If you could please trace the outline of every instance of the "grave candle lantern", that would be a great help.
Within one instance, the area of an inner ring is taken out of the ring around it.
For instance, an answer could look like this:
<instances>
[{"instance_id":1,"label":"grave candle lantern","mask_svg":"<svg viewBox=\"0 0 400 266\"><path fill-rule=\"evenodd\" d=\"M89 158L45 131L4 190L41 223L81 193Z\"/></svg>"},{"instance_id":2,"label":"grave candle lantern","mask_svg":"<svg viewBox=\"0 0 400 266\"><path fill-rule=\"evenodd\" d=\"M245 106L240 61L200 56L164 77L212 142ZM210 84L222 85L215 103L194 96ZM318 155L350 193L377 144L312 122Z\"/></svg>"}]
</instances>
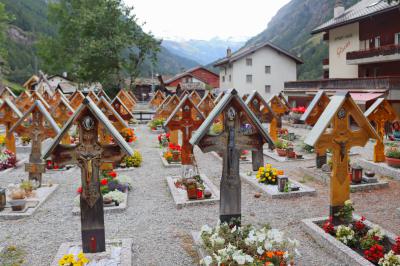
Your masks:
<instances>
[{"instance_id":1,"label":"grave candle lantern","mask_svg":"<svg viewBox=\"0 0 400 266\"><path fill-rule=\"evenodd\" d=\"M4 188L0 188L0 211L4 210L6 203L6 189Z\"/></svg>"},{"instance_id":2,"label":"grave candle lantern","mask_svg":"<svg viewBox=\"0 0 400 266\"><path fill-rule=\"evenodd\" d=\"M278 188L279 192L284 192L286 186L289 180L287 176L278 176Z\"/></svg>"},{"instance_id":3,"label":"grave candle lantern","mask_svg":"<svg viewBox=\"0 0 400 266\"><path fill-rule=\"evenodd\" d=\"M358 184L362 182L362 177L363 171L362 167L357 165L358 166L353 166L352 169L352 179L353 183L354 183Z\"/></svg>"}]
</instances>

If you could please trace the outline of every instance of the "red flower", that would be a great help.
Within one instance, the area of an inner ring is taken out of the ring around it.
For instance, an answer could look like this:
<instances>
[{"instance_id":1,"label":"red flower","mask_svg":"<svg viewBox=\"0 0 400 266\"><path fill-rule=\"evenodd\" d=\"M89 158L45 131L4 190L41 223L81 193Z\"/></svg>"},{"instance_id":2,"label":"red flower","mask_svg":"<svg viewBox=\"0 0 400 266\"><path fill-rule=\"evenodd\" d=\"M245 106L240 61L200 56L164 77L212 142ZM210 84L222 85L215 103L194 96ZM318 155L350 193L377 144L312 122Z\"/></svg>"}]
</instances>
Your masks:
<instances>
[{"instance_id":1,"label":"red flower","mask_svg":"<svg viewBox=\"0 0 400 266\"><path fill-rule=\"evenodd\" d=\"M55 164L53 167L53 169L57 170L58 169L59 169L58 165Z\"/></svg>"},{"instance_id":2,"label":"red flower","mask_svg":"<svg viewBox=\"0 0 400 266\"><path fill-rule=\"evenodd\" d=\"M79 194L83 193L82 192L82 187L78 187L77 192Z\"/></svg>"},{"instance_id":3,"label":"red flower","mask_svg":"<svg viewBox=\"0 0 400 266\"><path fill-rule=\"evenodd\" d=\"M396 243L392 246L392 250L396 255L400 255L400 239L399 235L396 239Z\"/></svg>"},{"instance_id":4,"label":"red flower","mask_svg":"<svg viewBox=\"0 0 400 266\"><path fill-rule=\"evenodd\" d=\"M109 171L111 172L108 172L108 175L113 178L115 178L117 175L117 173L113 171Z\"/></svg>"},{"instance_id":5,"label":"red flower","mask_svg":"<svg viewBox=\"0 0 400 266\"><path fill-rule=\"evenodd\" d=\"M377 263L380 259L384 257L383 245L375 244L369 249L364 252L364 257L368 260L372 262Z\"/></svg>"},{"instance_id":6,"label":"red flower","mask_svg":"<svg viewBox=\"0 0 400 266\"><path fill-rule=\"evenodd\" d=\"M334 226L332 222L333 221L332 217L329 217L328 221L326 221L323 225L323 227L322 227L325 232L329 234L335 233L334 232Z\"/></svg>"},{"instance_id":7,"label":"red flower","mask_svg":"<svg viewBox=\"0 0 400 266\"><path fill-rule=\"evenodd\" d=\"M108 180L105 178L104 178L100 181L101 185L103 185L104 186L108 184Z\"/></svg>"},{"instance_id":8,"label":"red flower","mask_svg":"<svg viewBox=\"0 0 400 266\"><path fill-rule=\"evenodd\" d=\"M68 112L68 116L70 116L74 113L71 111L70 111Z\"/></svg>"},{"instance_id":9,"label":"red flower","mask_svg":"<svg viewBox=\"0 0 400 266\"><path fill-rule=\"evenodd\" d=\"M166 138L169 139L170 137L170 133L166 133Z\"/></svg>"},{"instance_id":10,"label":"red flower","mask_svg":"<svg viewBox=\"0 0 400 266\"><path fill-rule=\"evenodd\" d=\"M354 227L355 225L355 228L359 231L363 230L365 227L364 221L367 219L363 216L362 216L360 220L355 222Z\"/></svg>"}]
</instances>

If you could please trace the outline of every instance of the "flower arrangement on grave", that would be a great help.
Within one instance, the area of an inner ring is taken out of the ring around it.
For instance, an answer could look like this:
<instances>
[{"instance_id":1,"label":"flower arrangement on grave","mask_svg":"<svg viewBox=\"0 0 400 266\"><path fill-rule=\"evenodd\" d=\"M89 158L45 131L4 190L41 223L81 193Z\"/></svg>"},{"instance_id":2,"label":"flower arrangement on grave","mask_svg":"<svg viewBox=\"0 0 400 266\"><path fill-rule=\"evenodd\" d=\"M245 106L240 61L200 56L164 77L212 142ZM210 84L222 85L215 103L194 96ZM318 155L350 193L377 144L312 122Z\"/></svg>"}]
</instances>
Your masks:
<instances>
[{"instance_id":1,"label":"flower arrangement on grave","mask_svg":"<svg viewBox=\"0 0 400 266\"><path fill-rule=\"evenodd\" d=\"M3 149L5 150L0 150L0 170L8 169L9 168L16 167L16 165L17 161L16 156L14 153L7 149Z\"/></svg>"},{"instance_id":2,"label":"flower arrangement on grave","mask_svg":"<svg viewBox=\"0 0 400 266\"><path fill-rule=\"evenodd\" d=\"M23 145L27 145L31 142L31 138L27 136L22 136L21 139Z\"/></svg>"},{"instance_id":3,"label":"flower arrangement on grave","mask_svg":"<svg viewBox=\"0 0 400 266\"><path fill-rule=\"evenodd\" d=\"M386 161L388 165L396 168L400 168L400 148L396 147L397 146L392 146L387 149L385 154L386 158Z\"/></svg>"},{"instance_id":4,"label":"flower arrangement on grave","mask_svg":"<svg viewBox=\"0 0 400 266\"><path fill-rule=\"evenodd\" d=\"M161 118L159 119L154 119L149 122L149 124L148 124L151 130L156 130L162 127L165 121L166 120Z\"/></svg>"},{"instance_id":5,"label":"flower arrangement on grave","mask_svg":"<svg viewBox=\"0 0 400 266\"><path fill-rule=\"evenodd\" d=\"M120 165L122 168L127 167L127 168L136 167L140 167L143 161L143 159L141 153L137 150L135 150L132 156L125 156Z\"/></svg>"},{"instance_id":6,"label":"flower arrangement on grave","mask_svg":"<svg viewBox=\"0 0 400 266\"><path fill-rule=\"evenodd\" d=\"M56 163L51 160L47 160L46 163L46 169L51 170L57 170L61 168L56 164Z\"/></svg>"},{"instance_id":7,"label":"flower arrangement on grave","mask_svg":"<svg viewBox=\"0 0 400 266\"><path fill-rule=\"evenodd\" d=\"M19 188L25 191L25 195L28 197L30 197L34 195L33 192L35 188L34 184L29 180L21 180L21 183L19 184Z\"/></svg>"},{"instance_id":8,"label":"flower arrangement on grave","mask_svg":"<svg viewBox=\"0 0 400 266\"><path fill-rule=\"evenodd\" d=\"M267 164L263 167L260 167L256 175L256 179L257 179L259 183L274 185L278 184L277 183L277 179L279 172L279 170L275 168L273 168L271 164Z\"/></svg>"},{"instance_id":9,"label":"flower arrangement on grave","mask_svg":"<svg viewBox=\"0 0 400 266\"><path fill-rule=\"evenodd\" d=\"M246 160L247 156L248 156L249 152L248 150L242 150L240 158L242 160Z\"/></svg>"},{"instance_id":10,"label":"flower arrangement on grave","mask_svg":"<svg viewBox=\"0 0 400 266\"><path fill-rule=\"evenodd\" d=\"M223 123L219 121L215 121L217 122L214 122L210 128L210 130L209 134L212 135L219 135L223 130Z\"/></svg>"},{"instance_id":11,"label":"flower arrangement on grave","mask_svg":"<svg viewBox=\"0 0 400 266\"><path fill-rule=\"evenodd\" d=\"M103 195L103 199L110 199L110 203L114 201L117 206L125 200L125 194L122 192L118 190L113 190L115 191L111 191Z\"/></svg>"},{"instance_id":12,"label":"flower arrangement on grave","mask_svg":"<svg viewBox=\"0 0 400 266\"><path fill-rule=\"evenodd\" d=\"M158 140L161 147L168 147L170 140L170 133L163 133L158 135Z\"/></svg>"},{"instance_id":13,"label":"flower arrangement on grave","mask_svg":"<svg viewBox=\"0 0 400 266\"><path fill-rule=\"evenodd\" d=\"M281 137L282 136L290 134L289 133L288 129L286 128L279 128L278 131L278 136Z\"/></svg>"},{"instance_id":14,"label":"flower arrangement on grave","mask_svg":"<svg viewBox=\"0 0 400 266\"><path fill-rule=\"evenodd\" d=\"M287 151L285 150L289 147L288 146L287 142L286 142L282 140L278 140L274 143L275 145L276 151L279 156L284 157L287 155Z\"/></svg>"},{"instance_id":15,"label":"flower arrangement on grave","mask_svg":"<svg viewBox=\"0 0 400 266\"><path fill-rule=\"evenodd\" d=\"M124 128L121 132L121 134L124 138L126 142L131 143L136 142L137 138L133 129L129 128Z\"/></svg>"},{"instance_id":16,"label":"flower arrangement on grave","mask_svg":"<svg viewBox=\"0 0 400 266\"><path fill-rule=\"evenodd\" d=\"M291 112L295 114L304 114L306 110L307 109L303 106L298 106L300 107L295 107L291 109Z\"/></svg>"},{"instance_id":17,"label":"flower arrangement on grave","mask_svg":"<svg viewBox=\"0 0 400 266\"><path fill-rule=\"evenodd\" d=\"M180 162L181 160L181 146L178 144L169 143L167 151L164 152L163 155L165 159L166 159L168 163L175 162Z\"/></svg>"},{"instance_id":18,"label":"flower arrangement on grave","mask_svg":"<svg viewBox=\"0 0 400 266\"><path fill-rule=\"evenodd\" d=\"M83 266L88 264L89 262L89 261L81 251L76 257L72 254L67 254L62 257L58 262L59 266Z\"/></svg>"},{"instance_id":19,"label":"flower arrangement on grave","mask_svg":"<svg viewBox=\"0 0 400 266\"><path fill-rule=\"evenodd\" d=\"M332 222L332 217L327 221L323 223L322 227L325 232L333 236L338 240L360 254L361 255L375 265L386 266L400 265L400 264L390 264L393 263L400 263L400 237L396 237L396 243L392 244L385 237L380 226L368 227L365 222L366 218L362 217L357 220L353 220L353 214L354 208L351 201L349 199L345 204L344 208L338 213L339 219L345 223L335 227Z\"/></svg>"},{"instance_id":20,"label":"flower arrangement on grave","mask_svg":"<svg viewBox=\"0 0 400 266\"><path fill-rule=\"evenodd\" d=\"M299 245L298 241L285 237L284 233L276 229L271 229L268 224L258 229L251 225L237 227L224 223L212 228L206 225L202 227L201 232L202 243L203 247L209 255L201 259L200 264L208 266L213 265L280 265L278 266L294 265L295 259L299 254L297 248Z\"/></svg>"}]
</instances>

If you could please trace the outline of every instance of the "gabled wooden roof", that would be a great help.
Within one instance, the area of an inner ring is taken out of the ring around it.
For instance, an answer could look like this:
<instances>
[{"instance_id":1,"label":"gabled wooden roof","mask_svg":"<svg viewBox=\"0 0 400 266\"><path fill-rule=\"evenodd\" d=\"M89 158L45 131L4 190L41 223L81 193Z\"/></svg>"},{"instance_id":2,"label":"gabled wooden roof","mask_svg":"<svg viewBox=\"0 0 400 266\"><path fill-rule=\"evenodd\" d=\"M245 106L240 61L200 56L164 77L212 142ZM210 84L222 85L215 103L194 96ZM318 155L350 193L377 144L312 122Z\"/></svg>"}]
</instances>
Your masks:
<instances>
[{"instance_id":1,"label":"gabled wooden roof","mask_svg":"<svg viewBox=\"0 0 400 266\"><path fill-rule=\"evenodd\" d=\"M196 90L192 90L194 91L190 94L190 97L192 101L194 104L198 105L202 99L199 94L198 94Z\"/></svg>"},{"instance_id":2,"label":"gabled wooden roof","mask_svg":"<svg viewBox=\"0 0 400 266\"><path fill-rule=\"evenodd\" d=\"M73 95L72 99L71 97L70 100L70 105L75 109L77 109L82 102L85 97L82 92L77 90Z\"/></svg>"},{"instance_id":3,"label":"gabled wooden roof","mask_svg":"<svg viewBox=\"0 0 400 266\"><path fill-rule=\"evenodd\" d=\"M207 91L204 96L201 100L198 105L198 108L203 111L204 110L207 108L209 108L210 106L207 106L211 104L210 113L215 106L215 104L210 92L208 91Z\"/></svg>"},{"instance_id":4,"label":"gabled wooden roof","mask_svg":"<svg viewBox=\"0 0 400 266\"><path fill-rule=\"evenodd\" d=\"M309 117L313 110L321 100L325 97L325 98L329 98L323 90L320 90L314 97L313 99L302 116L301 116L300 120L302 121L306 121L308 117Z\"/></svg>"},{"instance_id":5,"label":"gabled wooden roof","mask_svg":"<svg viewBox=\"0 0 400 266\"><path fill-rule=\"evenodd\" d=\"M101 111L102 107L102 106L111 112L112 112L113 115L118 121L120 123L126 128L130 127L126 124L125 120L120 116L107 100L104 96L101 96L97 105L100 109Z\"/></svg>"},{"instance_id":6,"label":"gabled wooden roof","mask_svg":"<svg viewBox=\"0 0 400 266\"><path fill-rule=\"evenodd\" d=\"M0 98L4 98L4 96L7 92L13 99L13 100L17 98L17 97L10 88L6 86L6 88L5 86L0 94Z\"/></svg>"},{"instance_id":7,"label":"gabled wooden roof","mask_svg":"<svg viewBox=\"0 0 400 266\"><path fill-rule=\"evenodd\" d=\"M164 100L158 107L156 110L156 113L160 112L164 106L165 105L168 103L171 98L171 97L169 94Z\"/></svg>"},{"instance_id":8,"label":"gabled wooden roof","mask_svg":"<svg viewBox=\"0 0 400 266\"><path fill-rule=\"evenodd\" d=\"M80 117L81 113L85 110L88 109L105 128L108 132L113 138L116 144L120 146L123 151L130 156L132 156L133 152L131 148L121 135L104 114L89 97L86 97L82 103L70 119L66 122L64 126L55 138L51 145L47 149L44 153L43 160L49 157L53 151L59 144L64 136L66 134L73 124L75 124Z\"/></svg>"},{"instance_id":9,"label":"gabled wooden roof","mask_svg":"<svg viewBox=\"0 0 400 266\"><path fill-rule=\"evenodd\" d=\"M37 100L41 101L44 107L48 110L50 109L50 105L47 102L42 96L41 94L36 91L33 92L31 98L32 96L33 100Z\"/></svg>"},{"instance_id":10,"label":"gabled wooden roof","mask_svg":"<svg viewBox=\"0 0 400 266\"><path fill-rule=\"evenodd\" d=\"M103 95L105 99L109 102L111 102L111 99L103 89L100 89L97 95L100 99Z\"/></svg>"},{"instance_id":11,"label":"gabled wooden roof","mask_svg":"<svg viewBox=\"0 0 400 266\"><path fill-rule=\"evenodd\" d=\"M346 101L348 102L354 111L358 115L352 116L355 120L355 121L362 130L367 132L372 138L379 139L379 137L374 129L362 112L358 106L351 97L347 91L346 93L340 93L331 97L331 101L328 105L311 131L308 135L304 142L310 146L314 146L318 142L320 138L331 123L334 117L341 108ZM362 117L366 119L364 121L360 121L355 117Z\"/></svg>"},{"instance_id":12,"label":"gabled wooden roof","mask_svg":"<svg viewBox=\"0 0 400 266\"><path fill-rule=\"evenodd\" d=\"M24 115L23 114L10 99L6 98L6 99L1 100L0 105L0 110L4 107L2 106L7 106L15 113L18 118L20 118Z\"/></svg>"},{"instance_id":13,"label":"gabled wooden roof","mask_svg":"<svg viewBox=\"0 0 400 266\"><path fill-rule=\"evenodd\" d=\"M214 101L215 104L217 105L222 98L224 97L225 93L226 92L222 92L218 94Z\"/></svg>"},{"instance_id":14,"label":"gabled wooden roof","mask_svg":"<svg viewBox=\"0 0 400 266\"><path fill-rule=\"evenodd\" d=\"M190 140L191 145L197 145L200 141L207 133L214 122L214 120L218 118L224 110L227 105L232 101L236 101L241 108L243 112L245 112L251 121L248 121L253 124L258 132L269 146L270 148L274 148L274 144L272 140L269 136L267 132L260 122L251 110L247 106L238 94L238 93L234 88L228 92L226 92L224 97L222 98L218 104L209 115L203 123L196 131Z\"/></svg>"},{"instance_id":15,"label":"gabled wooden roof","mask_svg":"<svg viewBox=\"0 0 400 266\"><path fill-rule=\"evenodd\" d=\"M199 118L204 120L205 118L204 116L197 106L194 104L189 95L186 95L179 103L169 117L164 124L165 127L167 127L171 120L175 119L174 118L180 111L183 106L188 104L192 106L197 113L197 115ZM193 114L192 115L193 117Z\"/></svg>"},{"instance_id":16,"label":"gabled wooden roof","mask_svg":"<svg viewBox=\"0 0 400 266\"><path fill-rule=\"evenodd\" d=\"M285 114L286 113L290 112L290 108L287 107L287 106L282 100L279 96L275 95L273 95L268 101L269 104L272 109L272 104L274 103L278 104L281 108L285 110Z\"/></svg>"},{"instance_id":17,"label":"gabled wooden roof","mask_svg":"<svg viewBox=\"0 0 400 266\"><path fill-rule=\"evenodd\" d=\"M10 132L14 132L15 131L17 127L21 126L21 125L28 116L32 114L32 112L36 109L40 112L41 112L45 119L53 130L57 133L61 130L60 129L55 121L40 100L35 100L33 104L28 110L28 111L24 113L22 117L14 124L10 130Z\"/></svg>"},{"instance_id":18,"label":"gabled wooden roof","mask_svg":"<svg viewBox=\"0 0 400 266\"><path fill-rule=\"evenodd\" d=\"M119 97L116 97L112 100L111 105L115 103L116 102L118 102L128 114L130 116L134 119L134 115L132 113L122 101Z\"/></svg>"},{"instance_id":19,"label":"gabled wooden roof","mask_svg":"<svg viewBox=\"0 0 400 266\"><path fill-rule=\"evenodd\" d=\"M274 111L273 111L269 105L266 101L257 90L253 90L253 91L247 98L245 102L246 105L249 106L251 102L255 99L257 99L258 100L260 104L260 108L262 108L262 107L268 110L268 113L270 113L272 117L277 118L278 118ZM261 109L260 111L262 111Z\"/></svg>"},{"instance_id":20,"label":"gabled wooden roof","mask_svg":"<svg viewBox=\"0 0 400 266\"><path fill-rule=\"evenodd\" d=\"M378 98L368 109L364 114L369 120L373 115L374 113L378 112L380 108L384 110L387 114L387 121L391 121L395 120L398 116L395 110L392 106L386 99L382 98Z\"/></svg>"}]
</instances>

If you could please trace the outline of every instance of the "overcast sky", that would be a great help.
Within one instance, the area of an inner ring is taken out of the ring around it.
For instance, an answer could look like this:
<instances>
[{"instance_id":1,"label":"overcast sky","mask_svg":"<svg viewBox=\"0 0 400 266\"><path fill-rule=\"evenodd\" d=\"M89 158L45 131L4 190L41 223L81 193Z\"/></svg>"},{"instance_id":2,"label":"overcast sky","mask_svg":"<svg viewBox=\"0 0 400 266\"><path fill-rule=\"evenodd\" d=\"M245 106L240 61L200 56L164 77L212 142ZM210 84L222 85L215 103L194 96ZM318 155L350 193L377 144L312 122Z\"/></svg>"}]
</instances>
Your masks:
<instances>
[{"instance_id":1,"label":"overcast sky","mask_svg":"<svg viewBox=\"0 0 400 266\"><path fill-rule=\"evenodd\" d=\"M123 0L129 5L135 8L134 12L139 20L139 22L147 22L143 30L150 31L157 37L164 38L171 38L196 39L207 40L217 36L222 38L233 37L238 38L247 37L251 37L259 33L266 28L268 23L280 8L291 0L193 0Z\"/></svg>"}]
</instances>

